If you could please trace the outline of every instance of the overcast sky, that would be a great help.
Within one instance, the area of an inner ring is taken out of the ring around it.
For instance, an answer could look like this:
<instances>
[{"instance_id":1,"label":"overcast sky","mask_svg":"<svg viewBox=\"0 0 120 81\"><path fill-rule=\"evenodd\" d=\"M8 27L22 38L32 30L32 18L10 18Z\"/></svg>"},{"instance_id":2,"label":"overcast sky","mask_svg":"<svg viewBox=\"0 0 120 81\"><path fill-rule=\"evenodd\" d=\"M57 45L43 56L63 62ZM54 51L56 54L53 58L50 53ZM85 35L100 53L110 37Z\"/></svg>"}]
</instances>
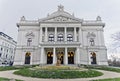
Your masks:
<instances>
[{"instance_id":1,"label":"overcast sky","mask_svg":"<svg viewBox=\"0 0 120 81\"><path fill-rule=\"evenodd\" d=\"M103 22L107 23L104 29L105 38L105 42L107 46L110 44L111 44L110 36L114 33L120 31L120 0L0 0L0 31L1 31L7 34L16 40L17 40L17 30L16 23L19 22L20 18L20 17L24 15L28 20L36 20L34 19L42 18L46 17L48 13L51 13L57 10L57 6L61 4L62 5L64 6L66 11L72 14L73 13L76 15L74 16L85 20L95 20L98 15L102 17Z\"/></svg>"}]
</instances>

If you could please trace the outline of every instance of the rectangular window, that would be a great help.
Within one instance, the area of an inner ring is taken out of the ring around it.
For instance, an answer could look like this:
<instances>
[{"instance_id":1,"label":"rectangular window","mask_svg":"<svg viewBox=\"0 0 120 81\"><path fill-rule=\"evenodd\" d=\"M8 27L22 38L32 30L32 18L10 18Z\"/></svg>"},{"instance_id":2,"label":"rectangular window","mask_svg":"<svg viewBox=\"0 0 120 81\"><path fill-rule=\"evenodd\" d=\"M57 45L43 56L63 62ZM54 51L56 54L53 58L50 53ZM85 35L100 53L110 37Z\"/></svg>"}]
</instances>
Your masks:
<instances>
[{"instance_id":1,"label":"rectangular window","mask_svg":"<svg viewBox=\"0 0 120 81\"><path fill-rule=\"evenodd\" d=\"M51 37L50 36L48 41L52 42L53 40L54 42L54 38Z\"/></svg>"}]
</instances>

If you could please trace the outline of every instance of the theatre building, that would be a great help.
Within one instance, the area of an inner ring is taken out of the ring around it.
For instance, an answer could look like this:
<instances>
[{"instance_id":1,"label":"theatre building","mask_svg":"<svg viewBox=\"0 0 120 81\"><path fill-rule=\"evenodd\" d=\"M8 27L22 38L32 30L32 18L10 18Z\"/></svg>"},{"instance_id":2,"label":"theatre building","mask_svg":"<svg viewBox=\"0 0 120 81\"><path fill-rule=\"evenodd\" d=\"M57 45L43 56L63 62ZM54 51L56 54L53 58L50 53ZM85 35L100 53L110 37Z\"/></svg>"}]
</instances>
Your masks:
<instances>
[{"instance_id":1,"label":"theatre building","mask_svg":"<svg viewBox=\"0 0 120 81\"><path fill-rule=\"evenodd\" d=\"M105 27L105 23L103 23L100 16L96 17L96 19L92 20L88 20L80 19L75 17L74 14L71 14L65 11L63 6L61 5L59 5L57 11L47 15L47 17L41 19L35 20L27 20L24 16L22 17L21 18L20 22L17 23L18 31L18 38L16 52L14 61L14 65L23 65L28 64L32 65L37 64L41 64L45 65L49 64L54 65L57 63L59 57L61 64L66 65L70 65L85 64L90 65L94 64L99 65L108 65L107 60L107 50L104 41L104 32L103 28Z\"/></svg>"}]
</instances>

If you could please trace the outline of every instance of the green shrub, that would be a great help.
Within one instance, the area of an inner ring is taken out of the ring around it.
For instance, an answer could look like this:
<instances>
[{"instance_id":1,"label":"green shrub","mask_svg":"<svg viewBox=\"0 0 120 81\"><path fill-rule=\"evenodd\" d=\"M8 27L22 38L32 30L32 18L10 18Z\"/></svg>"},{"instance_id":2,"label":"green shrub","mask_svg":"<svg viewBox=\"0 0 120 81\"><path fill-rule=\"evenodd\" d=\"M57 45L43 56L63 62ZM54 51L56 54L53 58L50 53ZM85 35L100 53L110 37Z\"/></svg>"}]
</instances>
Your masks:
<instances>
[{"instance_id":1,"label":"green shrub","mask_svg":"<svg viewBox=\"0 0 120 81\"><path fill-rule=\"evenodd\" d=\"M6 78L4 78L0 77L0 81L10 81L10 79ZM22 80L14 79L16 80L14 81L24 81Z\"/></svg>"},{"instance_id":2,"label":"green shrub","mask_svg":"<svg viewBox=\"0 0 120 81\"><path fill-rule=\"evenodd\" d=\"M32 69L41 70L83 70L83 68L76 67L64 66L60 65L62 66L37 66Z\"/></svg>"},{"instance_id":3,"label":"green shrub","mask_svg":"<svg viewBox=\"0 0 120 81\"><path fill-rule=\"evenodd\" d=\"M0 71L12 70L17 69L16 67L10 66L1 66L0 69Z\"/></svg>"}]
</instances>

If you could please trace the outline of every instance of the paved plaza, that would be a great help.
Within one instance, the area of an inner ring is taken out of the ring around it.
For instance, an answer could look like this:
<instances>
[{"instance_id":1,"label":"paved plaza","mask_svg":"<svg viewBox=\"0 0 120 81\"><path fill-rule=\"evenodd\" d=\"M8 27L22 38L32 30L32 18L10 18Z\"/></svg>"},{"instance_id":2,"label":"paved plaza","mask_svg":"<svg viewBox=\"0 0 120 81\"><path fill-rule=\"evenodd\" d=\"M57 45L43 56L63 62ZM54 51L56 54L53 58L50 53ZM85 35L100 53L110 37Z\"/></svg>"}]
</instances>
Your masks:
<instances>
[{"instance_id":1,"label":"paved plaza","mask_svg":"<svg viewBox=\"0 0 120 81\"><path fill-rule=\"evenodd\" d=\"M84 78L70 79L46 79L38 78L26 77L13 74L13 72L16 70L12 70L10 71L0 71L0 77L3 77L11 79L18 79L26 81L86 81L98 79L112 78L116 78L120 77L120 73L112 72L108 71L98 70L96 71L99 71L105 74L103 75L98 77L90 78Z\"/></svg>"}]
</instances>

